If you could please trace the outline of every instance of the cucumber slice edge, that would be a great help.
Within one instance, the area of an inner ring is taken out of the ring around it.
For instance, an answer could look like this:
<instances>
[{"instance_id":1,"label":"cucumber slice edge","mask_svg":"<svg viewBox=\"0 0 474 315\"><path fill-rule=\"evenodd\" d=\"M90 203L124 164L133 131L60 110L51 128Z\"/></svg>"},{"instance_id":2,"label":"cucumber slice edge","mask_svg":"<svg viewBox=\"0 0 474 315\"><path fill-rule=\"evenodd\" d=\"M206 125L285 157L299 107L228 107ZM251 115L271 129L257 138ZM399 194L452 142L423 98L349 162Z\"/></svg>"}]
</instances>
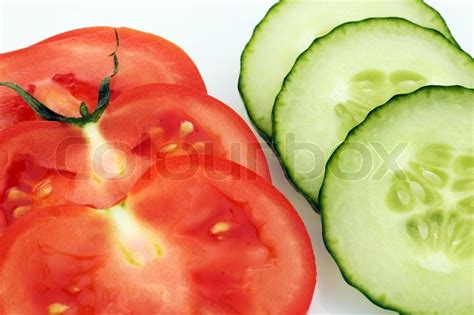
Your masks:
<instances>
[{"instance_id":1,"label":"cucumber slice edge","mask_svg":"<svg viewBox=\"0 0 474 315\"><path fill-rule=\"evenodd\" d=\"M301 63L305 63L305 56L310 54L315 47L339 32L344 32L344 28L361 23L368 23L382 21L386 20L391 21L397 21L410 24L412 26L421 28L428 32L431 32L431 35L435 37L441 38L451 45L454 49L458 50L460 54L464 55L466 62L474 62L474 59L466 52L454 41L454 42L445 37L442 33L434 29L424 27L414 23L404 18L398 17L372 17L366 19L347 22L338 26L325 35L315 39L307 49L299 55L291 71L286 76L284 80L280 91L276 98L272 111L272 129L273 131L271 143L273 149L277 156L281 166L283 168L285 175L300 194L307 199L312 207L316 212L321 213L317 210L320 206L319 197L319 192L316 195L318 199L316 200L303 190L298 183L295 172L288 168L284 160L282 152L284 153L280 145L281 141L279 140L278 133L274 131L277 130L279 122L276 114L280 107L278 104L285 104L279 101L285 95L287 83L291 81L293 76L297 75L293 70ZM411 93L393 95L393 97L407 95ZM385 103L376 107L375 109L384 105Z\"/></svg>"},{"instance_id":2,"label":"cucumber slice edge","mask_svg":"<svg viewBox=\"0 0 474 315\"><path fill-rule=\"evenodd\" d=\"M350 271L352 269L346 264L347 259L344 259L341 255L337 253L337 249L332 247L339 241L331 239L328 230L328 223L327 196L326 192L328 184L326 180L330 173L326 171L321 189L319 193L319 205L321 218L323 242L325 247L336 264L345 282L363 294L369 300L374 304L384 309L397 312L400 314L411 314L397 305L388 302L384 295L378 296L356 280L356 279ZM375 119L380 119L379 113L384 111L386 106L390 106L391 102L408 97L414 97L428 93L430 93L435 90L439 91L442 90L465 93L469 91L474 93L474 88L468 88L458 85L444 86L432 85L422 87L411 93L395 95L386 103L371 110L363 122L362 122L351 130L344 141L335 151L331 156L326 165L326 170L330 169L333 163L337 163L338 154L344 150L344 144L347 143L360 132L367 128L365 123Z\"/></svg>"},{"instance_id":3,"label":"cucumber slice edge","mask_svg":"<svg viewBox=\"0 0 474 315\"><path fill-rule=\"evenodd\" d=\"M284 1L282 0L274 4L270 7L263 17L255 27L249 40L246 44L244 48L240 57L240 69L237 87L241 98L243 102L251 122L257 132L270 146L273 150L272 141L272 137L259 127L255 119L255 115L252 114L252 106L250 106L250 101L243 91L245 88L244 78L246 69L245 64L248 57L247 51L252 49L253 44L253 40L258 32L259 33L266 23L266 21L269 17L275 13L278 8Z\"/></svg>"},{"instance_id":4,"label":"cucumber slice edge","mask_svg":"<svg viewBox=\"0 0 474 315\"><path fill-rule=\"evenodd\" d=\"M267 21L269 19L278 12L279 7L291 2L287 0L281 0L273 4L255 27L249 40L246 44L240 58L240 70L237 87L251 122L258 134L270 145L272 144L272 133L270 133L261 128L258 123L252 109L254 106L244 91L245 89L245 61L248 56L247 52L253 48L256 35L264 28ZM446 22L438 11L426 3L422 0L415 0L413 1L423 6L432 13L432 20L437 20L440 24L440 28L439 32L446 38L459 48L461 48L456 41L448 27ZM317 39L325 36L330 33L340 25L335 27L325 35L315 38ZM389 15L384 17L377 17L380 18L391 18ZM355 20L346 23L362 21L362 20ZM273 123L271 123L272 129L273 131ZM311 43L307 48L308 48L313 44ZM302 54L306 51L302 51Z\"/></svg>"}]
</instances>

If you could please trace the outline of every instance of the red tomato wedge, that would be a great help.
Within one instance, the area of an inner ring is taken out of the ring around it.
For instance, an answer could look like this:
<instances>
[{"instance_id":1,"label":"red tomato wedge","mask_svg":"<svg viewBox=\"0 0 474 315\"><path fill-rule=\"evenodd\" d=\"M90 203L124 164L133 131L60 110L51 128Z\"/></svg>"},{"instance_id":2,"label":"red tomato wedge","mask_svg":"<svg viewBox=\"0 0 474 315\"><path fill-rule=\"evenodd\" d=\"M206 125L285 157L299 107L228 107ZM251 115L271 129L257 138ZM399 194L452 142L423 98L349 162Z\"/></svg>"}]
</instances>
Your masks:
<instances>
[{"instance_id":1,"label":"red tomato wedge","mask_svg":"<svg viewBox=\"0 0 474 315\"><path fill-rule=\"evenodd\" d=\"M53 110L68 117L79 116L79 105L84 100L91 111L97 102L99 82L112 70L111 58L107 56L114 51L116 44L114 29L110 27L91 27L67 32L53 37L30 47L7 53L0 54L0 82L8 81L20 85ZM165 83L181 85L202 93L206 92L204 83L195 65L186 53L174 44L160 37L128 28L117 28L120 39L120 48L117 53L120 60L120 72L115 76L111 86L112 94L110 98L114 99L126 89L150 83ZM0 130L18 122L41 119L13 91L0 87Z\"/></svg>"},{"instance_id":2,"label":"red tomato wedge","mask_svg":"<svg viewBox=\"0 0 474 315\"><path fill-rule=\"evenodd\" d=\"M229 107L213 98L179 86L154 84L128 90L115 99L98 122L86 125L82 128L64 123L44 121L21 122L0 132L0 234L13 221L34 208L70 202L97 208L107 208L123 199L139 178L156 160L175 155L202 154L211 154L240 163L270 181L270 174L264 154L256 138L243 120Z\"/></svg>"},{"instance_id":3,"label":"red tomato wedge","mask_svg":"<svg viewBox=\"0 0 474 315\"><path fill-rule=\"evenodd\" d=\"M177 156L162 160L140 180L122 204L105 210L96 210L84 207L64 205L41 209L26 216L11 226L0 242L0 313L5 315L82 314L304 314L309 307L316 281L315 262L309 237L301 220L284 196L266 181L247 169L233 162L209 156Z\"/></svg>"}]
</instances>

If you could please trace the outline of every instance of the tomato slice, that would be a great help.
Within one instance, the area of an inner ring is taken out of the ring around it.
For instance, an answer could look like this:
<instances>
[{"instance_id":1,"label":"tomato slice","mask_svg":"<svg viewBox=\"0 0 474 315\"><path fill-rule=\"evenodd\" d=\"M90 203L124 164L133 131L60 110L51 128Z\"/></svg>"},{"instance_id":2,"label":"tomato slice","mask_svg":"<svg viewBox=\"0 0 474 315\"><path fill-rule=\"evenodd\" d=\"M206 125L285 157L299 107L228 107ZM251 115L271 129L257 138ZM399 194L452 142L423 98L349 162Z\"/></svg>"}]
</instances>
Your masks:
<instances>
[{"instance_id":1,"label":"tomato slice","mask_svg":"<svg viewBox=\"0 0 474 315\"><path fill-rule=\"evenodd\" d=\"M316 280L315 263L309 238L302 222L289 202L269 183L252 172L235 163L213 157L196 155L175 157L162 160L140 180L122 204L106 210L98 210L77 206L59 206L42 209L26 216L12 225L0 241L0 314L6 314L161 314L304 314L309 307Z\"/></svg>"},{"instance_id":2,"label":"tomato slice","mask_svg":"<svg viewBox=\"0 0 474 315\"><path fill-rule=\"evenodd\" d=\"M114 51L116 44L114 29L110 27L90 27L60 34L30 47L7 53L0 54L0 81L13 82L25 88L39 100L55 111L68 117L79 116L79 105L84 100L91 111L97 102L98 88L101 80L112 71L112 63L109 54ZM110 98L114 99L126 89L145 84L160 82L181 85L205 93L206 89L198 70L187 54L174 44L160 37L128 28L117 28L120 38L120 46L117 54L120 61L120 71L115 77L111 86L112 94ZM0 87L0 130L21 121L41 119L13 91Z\"/></svg>"},{"instance_id":3,"label":"tomato slice","mask_svg":"<svg viewBox=\"0 0 474 315\"><path fill-rule=\"evenodd\" d=\"M98 208L109 207L123 199L143 173L159 159L176 155L211 154L235 161L253 170L270 182L270 175L264 154L256 138L242 119L229 107L213 98L179 86L154 84L128 90L115 99L97 124L86 125L82 128L61 123L42 121L22 122L0 132L0 212L4 212L0 224L0 232L19 217L37 207L71 202Z\"/></svg>"},{"instance_id":4,"label":"tomato slice","mask_svg":"<svg viewBox=\"0 0 474 315\"><path fill-rule=\"evenodd\" d=\"M99 123L100 130L104 137L110 141L118 143L125 143L136 151L153 156L156 154L160 157L184 154L203 154L214 155L234 161L252 170L270 181L270 174L266 160L260 144L255 136L243 119L227 105L210 96L196 93L189 89L174 85L162 84L151 84L133 89L125 93L113 103Z\"/></svg>"}]
</instances>

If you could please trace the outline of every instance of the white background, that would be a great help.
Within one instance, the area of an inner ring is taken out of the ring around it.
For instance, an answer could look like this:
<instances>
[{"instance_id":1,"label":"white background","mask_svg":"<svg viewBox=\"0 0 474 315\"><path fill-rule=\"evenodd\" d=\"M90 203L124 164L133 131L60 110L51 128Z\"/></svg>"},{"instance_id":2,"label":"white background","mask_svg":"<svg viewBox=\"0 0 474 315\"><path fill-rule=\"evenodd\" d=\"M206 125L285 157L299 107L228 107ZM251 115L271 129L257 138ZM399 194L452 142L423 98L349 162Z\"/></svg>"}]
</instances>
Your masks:
<instances>
[{"instance_id":1,"label":"white background","mask_svg":"<svg viewBox=\"0 0 474 315\"><path fill-rule=\"evenodd\" d=\"M22 0L8 1L0 0L0 52L6 52L27 46L57 33L76 28L99 25L126 26L157 34L175 42L189 53L199 68L205 80L209 93L231 106L248 121L244 107L237 90L240 55L254 28L274 1L262 0L213 0L179 1L175 0L149 1L92 1L88 0L76 1L28 1ZM356 290L345 283L332 259L328 254L321 240L320 217L314 213L302 197L296 193L285 179L277 160L267 146L263 144L269 160L274 183L290 200L303 218L311 236L317 260L318 277L317 288L309 314L388 314L392 313L375 306ZM473 56L473 1L446 0L444 1L426 1L442 14L456 39L463 48Z\"/></svg>"}]
</instances>

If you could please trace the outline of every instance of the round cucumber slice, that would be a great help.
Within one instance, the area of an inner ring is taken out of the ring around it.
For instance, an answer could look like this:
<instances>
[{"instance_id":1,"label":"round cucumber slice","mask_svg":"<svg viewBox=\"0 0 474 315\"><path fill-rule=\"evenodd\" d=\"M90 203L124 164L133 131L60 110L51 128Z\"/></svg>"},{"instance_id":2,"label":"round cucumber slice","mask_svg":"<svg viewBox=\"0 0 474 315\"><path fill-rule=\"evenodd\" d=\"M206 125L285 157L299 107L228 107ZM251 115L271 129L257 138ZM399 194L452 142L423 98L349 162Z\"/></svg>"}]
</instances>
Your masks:
<instances>
[{"instance_id":1,"label":"round cucumber slice","mask_svg":"<svg viewBox=\"0 0 474 315\"><path fill-rule=\"evenodd\" d=\"M300 190L317 205L317 198L324 174L325 164L332 153L345 138L348 132L365 118L370 110L386 102L394 95L408 93L426 85L460 85L474 88L474 61L470 56L455 46L438 32L418 26L406 20L397 18L375 18L357 22L351 22L340 26L327 35L315 41L306 52L301 55L285 81L274 107L274 145L290 178Z\"/></svg>"},{"instance_id":2,"label":"round cucumber slice","mask_svg":"<svg viewBox=\"0 0 474 315\"><path fill-rule=\"evenodd\" d=\"M265 139L270 139L272 132L271 114L274 102L284 79L291 69L296 59L312 42L316 38L323 36L339 25L347 22L360 20L372 17L388 17L395 16L405 18L417 24L440 31L445 36L454 43L456 43L440 14L421 0L391 0L385 1L363 0L336 0L326 1L304 0L295 0L291 1L281 1L273 6L256 28L242 55L241 64L241 74L239 82L239 89L250 117L254 124Z\"/></svg>"},{"instance_id":3,"label":"round cucumber slice","mask_svg":"<svg viewBox=\"0 0 474 315\"><path fill-rule=\"evenodd\" d=\"M351 132L345 142L338 148L329 161L326 175L320 197L324 242L340 268L346 280L378 305L406 314L472 314L474 305L474 90L457 87L426 87L408 95L396 96L385 105L373 110L365 121ZM397 147L403 147L397 154L388 156L380 153L382 148L389 153ZM354 170L366 169L365 173L354 176Z\"/></svg>"}]
</instances>

